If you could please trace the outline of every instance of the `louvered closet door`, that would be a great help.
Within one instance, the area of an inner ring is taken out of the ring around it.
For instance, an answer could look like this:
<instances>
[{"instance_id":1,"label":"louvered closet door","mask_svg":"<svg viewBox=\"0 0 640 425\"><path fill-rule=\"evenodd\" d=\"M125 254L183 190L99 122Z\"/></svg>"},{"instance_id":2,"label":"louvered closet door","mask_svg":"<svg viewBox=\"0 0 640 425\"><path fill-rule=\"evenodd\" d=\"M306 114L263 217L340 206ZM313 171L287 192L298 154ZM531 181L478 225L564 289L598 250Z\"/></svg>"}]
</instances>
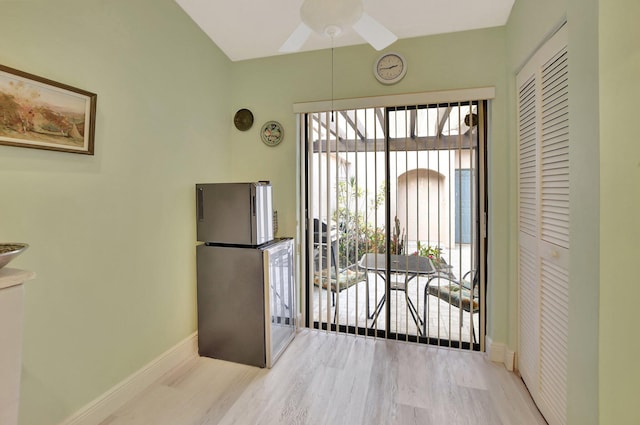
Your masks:
<instances>
[{"instance_id":1,"label":"louvered closet door","mask_svg":"<svg viewBox=\"0 0 640 425\"><path fill-rule=\"evenodd\" d=\"M569 155L569 120L568 109L569 95L566 27L562 27L534 56L517 76L518 91L519 201L519 287L520 317L519 370L532 395L550 425L566 423L566 395L568 320L568 295L569 275L568 271L569 237L569 186L570 178Z\"/></svg>"},{"instance_id":2,"label":"louvered closet door","mask_svg":"<svg viewBox=\"0 0 640 425\"><path fill-rule=\"evenodd\" d=\"M538 206L538 127L539 117L536 105L536 76L527 74L525 81L518 82L519 90L519 202L519 264L520 336L519 359L518 364L520 372L526 382L537 382L538 368L539 338L539 293L538 289L539 271L537 264Z\"/></svg>"}]
</instances>

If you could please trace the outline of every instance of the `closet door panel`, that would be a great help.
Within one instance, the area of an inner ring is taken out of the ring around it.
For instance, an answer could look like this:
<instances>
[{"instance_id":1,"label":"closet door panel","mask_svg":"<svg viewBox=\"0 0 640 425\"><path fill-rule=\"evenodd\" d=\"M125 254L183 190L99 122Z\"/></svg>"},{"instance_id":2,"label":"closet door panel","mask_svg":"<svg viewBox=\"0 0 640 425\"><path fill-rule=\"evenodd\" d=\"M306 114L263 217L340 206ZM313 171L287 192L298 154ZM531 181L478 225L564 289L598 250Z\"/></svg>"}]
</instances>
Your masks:
<instances>
[{"instance_id":1,"label":"closet door panel","mask_svg":"<svg viewBox=\"0 0 640 425\"><path fill-rule=\"evenodd\" d=\"M519 250L519 330L518 367L522 377L538 407L551 425L566 424L567 396L567 382L569 287L570 280L568 264L570 244L569 207L570 169L569 100L569 76L566 26L555 34L531 59L517 76L518 92L518 158Z\"/></svg>"}]
</instances>

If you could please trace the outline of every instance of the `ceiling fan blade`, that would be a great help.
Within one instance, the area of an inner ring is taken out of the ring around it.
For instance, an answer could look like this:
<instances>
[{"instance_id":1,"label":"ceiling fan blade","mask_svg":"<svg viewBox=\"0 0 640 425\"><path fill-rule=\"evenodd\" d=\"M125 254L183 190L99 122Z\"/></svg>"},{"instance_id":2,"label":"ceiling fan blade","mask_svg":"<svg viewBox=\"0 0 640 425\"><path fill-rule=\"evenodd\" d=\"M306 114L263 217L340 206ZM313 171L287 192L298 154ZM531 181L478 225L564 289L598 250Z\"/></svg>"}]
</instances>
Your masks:
<instances>
[{"instance_id":1,"label":"ceiling fan blade","mask_svg":"<svg viewBox=\"0 0 640 425\"><path fill-rule=\"evenodd\" d=\"M353 29L364 39L377 50L382 50L397 40L397 36L390 31L366 13L363 13L362 17L353 25Z\"/></svg>"},{"instance_id":2,"label":"ceiling fan blade","mask_svg":"<svg viewBox=\"0 0 640 425\"><path fill-rule=\"evenodd\" d=\"M288 38L279 49L279 52L284 53L288 53L297 51L301 48L308 38L312 32L311 28L309 28L305 23L300 23L299 25Z\"/></svg>"}]
</instances>

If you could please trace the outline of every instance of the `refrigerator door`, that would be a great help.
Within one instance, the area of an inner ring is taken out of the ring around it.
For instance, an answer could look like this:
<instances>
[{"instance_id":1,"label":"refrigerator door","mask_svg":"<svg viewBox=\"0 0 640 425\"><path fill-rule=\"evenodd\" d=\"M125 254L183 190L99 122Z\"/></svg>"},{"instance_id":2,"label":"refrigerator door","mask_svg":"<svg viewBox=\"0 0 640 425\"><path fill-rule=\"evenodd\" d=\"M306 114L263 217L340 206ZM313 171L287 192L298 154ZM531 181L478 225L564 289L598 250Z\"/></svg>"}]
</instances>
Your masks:
<instances>
[{"instance_id":1,"label":"refrigerator door","mask_svg":"<svg viewBox=\"0 0 640 425\"><path fill-rule=\"evenodd\" d=\"M220 244L255 246L260 245L273 239L273 232L271 190L271 184L261 182L259 183L230 183L196 184L196 193L197 237L198 241Z\"/></svg>"},{"instance_id":2,"label":"refrigerator door","mask_svg":"<svg viewBox=\"0 0 640 425\"><path fill-rule=\"evenodd\" d=\"M270 368L282 353L293 338L296 331L296 322L297 312L294 279L294 246L293 239L284 239L277 243L271 244L264 248L265 282L265 293L270 294L265 300L265 323L270 324L265 328L266 334L266 365Z\"/></svg>"},{"instance_id":3,"label":"refrigerator door","mask_svg":"<svg viewBox=\"0 0 640 425\"><path fill-rule=\"evenodd\" d=\"M256 242L258 246L274 239L273 217L272 194L272 187L268 184L261 184L256 186L255 187L255 201L254 214L256 233Z\"/></svg>"},{"instance_id":4,"label":"refrigerator door","mask_svg":"<svg viewBox=\"0 0 640 425\"><path fill-rule=\"evenodd\" d=\"M265 336L265 306L263 250L250 248L199 245L196 247L197 259L198 348L199 355L261 367L266 367Z\"/></svg>"}]
</instances>

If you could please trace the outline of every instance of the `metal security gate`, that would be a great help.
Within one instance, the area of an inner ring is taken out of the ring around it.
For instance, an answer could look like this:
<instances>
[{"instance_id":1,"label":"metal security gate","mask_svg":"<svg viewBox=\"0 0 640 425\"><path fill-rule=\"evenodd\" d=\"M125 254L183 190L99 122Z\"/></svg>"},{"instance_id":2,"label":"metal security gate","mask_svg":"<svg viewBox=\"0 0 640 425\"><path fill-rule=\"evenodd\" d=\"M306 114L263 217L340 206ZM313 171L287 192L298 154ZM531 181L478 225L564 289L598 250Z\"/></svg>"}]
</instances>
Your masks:
<instances>
[{"instance_id":1,"label":"metal security gate","mask_svg":"<svg viewBox=\"0 0 640 425\"><path fill-rule=\"evenodd\" d=\"M305 145L304 166L306 202L307 278L306 315L309 326L336 331L479 350L483 344L484 326L484 286L485 264L480 232L480 211L485 212L481 179L484 175L485 101L470 101L441 104L370 108L310 113L304 115L303 130Z\"/></svg>"}]
</instances>

